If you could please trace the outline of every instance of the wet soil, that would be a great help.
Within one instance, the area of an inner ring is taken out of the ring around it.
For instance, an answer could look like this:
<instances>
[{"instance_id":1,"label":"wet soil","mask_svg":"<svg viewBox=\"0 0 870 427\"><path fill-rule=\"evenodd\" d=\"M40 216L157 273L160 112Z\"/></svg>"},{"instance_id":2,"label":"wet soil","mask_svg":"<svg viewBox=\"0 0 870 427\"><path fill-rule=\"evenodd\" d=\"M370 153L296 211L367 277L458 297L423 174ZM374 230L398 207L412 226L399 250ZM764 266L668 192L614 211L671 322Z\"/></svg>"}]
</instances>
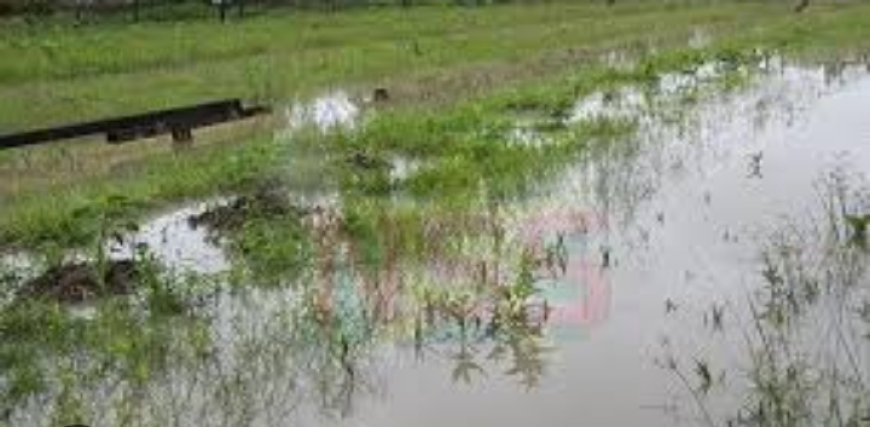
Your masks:
<instances>
[{"instance_id":1,"label":"wet soil","mask_svg":"<svg viewBox=\"0 0 870 427\"><path fill-rule=\"evenodd\" d=\"M428 249L429 263L418 265L388 256L375 274L355 264L369 248L346 245L329 233L321 233L316 262L299 280L317 291L313 296L258 288L221 299L215 309L216 365L197 363L182 369L167 382L154 381L150 394L161 399L143 404L153 413L175 417L184 425L242 425L255 412L255 425L390 426L494 425L589 425L652 426L699 425L685 390L658 361L672 349L687 349L687 362L697 363L695 348L710 349L712 366L740 382L740 365L726 358L738 348L733 341L709 342L712 333L742 339L740 303L760 284L758 255L769 231L782 224L786 213L803 218L818 201L818 179L841 167L860 172L869 170L866 115L870 78L854 68L832 74L827 69L783 66L739 92L721 92L702 102L674 106L657 98L646 99L642 88L628 87L579 99L565 121L574 124L602 117L631 118L639 123L636 138L591 152L532 198L512 201L478 220L453 221L437 215L428 247L438 246L437 236L476 234L473 249L497 261L486 264L455 247ZM477 303L467 296L439 292L451 286L508 275L510 258L499 253L501 242L530 248L528 292L534 291L542 327L490 316L487 304L508 308L524 288ZM250 220L296 215L315 224L323 208L299 208L286 191L272 187L181 216L192 225L225 232L242 228ZM699 79L676 77L663 80L651 93L666 98L694 92ZM339 161L356 172L379 171L379 160L368 153L350 153ZM853 209L850 230L855 238L866 235L866 209ZM729 401L710 407L715 416L732 414ZM383 222L383 241L393 240L395 223ZM115 402L101 397L91 401L109 403L92 411L110 413ZM404 296L419 283L422 296ZM233 399L214 399L231 389ZM550 270L555 263L559 274L539 274ZM20 414L40 414L40 407Z\"/></svg>"},{"instance_id":2,"label":"wet soil","mask_svg":"<svg viewBox=\"0 0 870 427\"><path fill-rule=\"evenodd\" d=\"M347 158L348 165L365 170L373 170L390 168L391 164L387 161L374 155L367 154L363 152L355 152Z\"/></svg>"},{"instance_id":3,"label":"wet soil","mask_svg":"<svg viewBox=\"0 0 870 427\"><path fill-rule=\"evenodd\" d=\"M100 279L100 267L93 263L70 263L50 268L43 274L27 282L18 294L18 298L35 298L52 300L64 303L78 303L90 300L116 295L127 295L133 291L138 280L138 274L135 262L131 260L114 260L107 263L104 268L104 272Z\"/></svg>"},{"instance_id":4,"label":"wet soil","mask_svg":"<svg viewBox=\"0 0 870 427\"><path fill-rule=\"evenodd\" d=\"M312 209L294 205L286 194L277 189L269 188L259 190L249 195L238 196L226 204L219 205L206 210L201 213L193 215L188 218L189 225L193 228L203 227L212 232L221 233L236 231L240 229L252 218L274 218L290 216L301 218L311 213Z\"/></svg>"}]
</instances>

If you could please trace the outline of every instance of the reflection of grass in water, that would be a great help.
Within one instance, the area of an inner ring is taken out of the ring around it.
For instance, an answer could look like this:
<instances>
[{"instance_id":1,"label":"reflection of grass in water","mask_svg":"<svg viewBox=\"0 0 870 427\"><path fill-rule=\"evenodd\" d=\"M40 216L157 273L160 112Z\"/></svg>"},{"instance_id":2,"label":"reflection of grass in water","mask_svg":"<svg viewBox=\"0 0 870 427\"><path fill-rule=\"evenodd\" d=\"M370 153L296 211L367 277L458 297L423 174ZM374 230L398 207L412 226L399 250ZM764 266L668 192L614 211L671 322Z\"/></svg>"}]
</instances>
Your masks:
<instances>
[{"instance_id":1,"label":"reflection of grass in water","mask_svg":"<svg viewBox=\"0 0 870 427\"><path fill-rule=\"evenodd\" d=\"M420 341L422 351L457 351L457 379L474 380L475 359L509 364L507 375L516 375L530 387L540 379L543 368L540 324L524 304L534 293L529 282L532 261L521 262L516 273L483 279L475 269L458 266L450 284L433 275L396 290L396 309L387 317L377 296L385 282L360 280L357 274L381 270L390 259L425 260L428 254L455 251L465 252L500 244L498 237L480 236L481 230L499 230L497 224L481 223L483 228L468 227L480 219L457 217L442 224L444 232L425 234L426 250L402 254L402 247L412 249L424 243L421 231L432 225L431 216L412 211L398 218L400 232L392 236L354 232L342 239L377 239L383 255L345 260L343 265L326 266L341 285L329 290L313 283L290 290L272 287L262 294L248 286L236 289L228 306L222 290L215 295L209 283L197 284L187 278L153 277L166 293L143 292L144 298L97 301L92 319L71 317L64 306L35 301L5 309L0 318L4 339L0 359L13 369L5 372L2 405L13 423L20 424L32 398L53 402L45 415L57 417L51 422L92 421L101 417L118 417L118 425L137 425L141 420L170 419L209 410L198 425L226 425L261 416L280 420L302 405L312 405L328 415L348 414L358 396L378 390L379 381L371 359L375 344L387 340L402 342ZM182 305L171 314L161 310L162 295ZM487 241L461 249L452 243L457 239ZM324 250L340 246L338 240L320 240ZM437 338L447 330L462 331L446 340ZM496 256L506 268L515 255ZM381 218L371 226L386 227L388 219ZM250 298L252 307L235 307ZM518 262L526 257L516 253ZM456 232L468 233L459 239ZM334 294L324 299L324 291ZM184 291L199 288L205 292Z\"/></svg>"},{"instance_id":2,"label":"reflection of grass in water","mask_svg":"<svg viewBox=\"0 0 870 427\"><path fill-rule=\"evenodd\" d=\"M543 373L541 329L526 303L534 295L531 274L537 262L521 245L508 239L497 215L481 219L475 212L498 212L491 208L553 175L583 152L609 145L633 129L631 123L604 120L579 126L549 127L555 142L538 148L505 144L505 134L513 124L502 116L523 98L552 117L564 117L573 99L601 85L648 81L661 71L696 66L718 51L667 56L630 71L582 70L566 85L546 85L530 92L517 91L459 107L454 111L430 116L404 112L384 113L359 133L340 133L295 141L302 149L318 145L329 180L336 182L344 204L337 229L318 235L318 229L304 229L297 220L254 213L230 240L234 248L265 284L306 281L309 273L331 279L347 273L359 282L364 297L341 310L330 304L333 290L314 280L289 291L276 285L269 295L287 306L266 314L266 301L229 315L234 339L222 335L220 318L228 303L220 303L221 294L186 295L184 290L197 284L185 279L161 281L157 300L172 303L129 306L127 301L101 303L96 320L72 319L58 306L17 307L4 313L4 334L22 345L2 347L16 377L4 394L15 400L44 395L58 402L58 413L88 411L80 403L117 383L119 407L131 424L135 413L153 411L167 416L184 410L162 400L176 394L171 385L188 386L187 392L220 411L218 424L239 423L282 406L257 398L258 385L281 379L283 396L311 393L326 411L344 413L366 379L364 363L385 330L395 331L399 341L413 329L414 340L422 349L443 329L459 329L456 378L470 381L484 367L473 357L484 348L491 348L490 359L510 362L507 373L534 387ZM132 207L124 218L135 216L141 202L170 195L186 195L213 188L210 178L232 188L251 186L285 159L290 148L264 141L232 153L229 159L218 154L201 162L177 157L152 170L158 177L133 187L126 197ZM62 246L103 241L107 233L98 220L113 212L111 204L94 206L89 215L76 215L74 205L56 212L47 210L44 200L8 222L15 225L3 236L28 243L54 241ZM422 160L424 167L403 182L389 183L378 161L348 163L348 159L386 158L404 156ZM416 267L423 273L393 290L383 289L386 280L378 276L391 265L403 273ZM379 305L381 292L395 292L405 305L391 315ZM256 295L245 272L234 271L230 282L244 284L235 292ZM452 275L438 275L427 270L431 258L449 265ZM180 165L192 167L181 175L191 182L159 174ZM50 325L50 333L33 341L34 325ZM70 196L101 200L103 188ZM301 302L281 301L283 293L301 293ZM415 203L395 202L393 195L413 195ZM353 247L349 256L338 257L340 249ZM174 314L158 313L160 307L173 308ZM710 381L709 368L696 369ZM308 239L314 248L299 246ZM244 313L262 317L245 320Z\"/></svg>"},{"instance_id":3,"label":"reflection of grass in water","mask_svg":"<svg viewBox=\"0 0 870 427\"><path fill-rule=\"evenodd\" d=\"M456 378L471 381L473 373L483 369L473 356L488 347L493 363L509 363L506 374L519 376L527 387L535 386L543 373L541 326L528 310L527 303L535 293L532 273L541 263L530 252L511 244L493 206L554 173L588 149L607 144L631 130L631 123L603 120L577 127L549 127L555 142L538 148L508 145L504 140L512 124L501 117L517 94L511 94L435 116L396 112L382 115L357 134L336 133L319 138L301 138L292 150L323 153L325 170L335 176L345 205L335 229L304 228L296 218L253 211L229 238L231 247L255 273L255 283L279 284L306 276L310 269L329 280L346 273L359 280L365 298L341 312L329 302L333 291L316 280L295 290L311 297L270 315L264 330L236 330L239 340L220 340L219 322L209 322L224 310L212 294L188 295L184 289L198 287L191 280L156 278L144 306L128 306L125 301L100 303L95 320L71 319L60 306L20 306L4 313L4 337L21 345L4 345L4 357L15 368L4 394L12 405L32 396L47 396L57 402L56 414L91 411L81 403L116 380L120 390L109 400L126 420L143 411L171 412L180 410L160 402L160 395L175 395L160 383L176 373L191 382L193 396L213 396L226 421L237 421L258 411L268 413L272 408L254 398L255 385L275 369L283 370L291 388L311 389L326 411L345 412L364 374L360 363L383 330L400 330L412 321L415 341L423 345L445 330L459 328ZM14 220L7 236L29 242L53 241L57 246L97 245L114 232L101 217L123 225L155 191L175 191L178 176L144 182L116 203L90 204L86 212L73 206L55 213L36 203L37 212L52 212ZM214 177L234 185L249 185L257 173L269 169L287 155L288 148L265 142L218 162L205 159L206 171L193 167L193 188ZM405 156L420 159L426 166L403 182L384 185L383 168L347 163L348 158L360 158L359 152L367 158ZM551 88L541 104L558 116L579 92L594 88L578 78L569 90ZM388 291L379 275L387 266L402 274L410 263L423 270L414 282ZM394 292L410 306L389 316L379 300L382 292ZM429 200L424 204L397 205L388 197L394 190ZM598 83L647 79L647 75L600 73ZM52 325L44 340L32 340L29 326ZM230 281L248 283L247 273L234 271ZM453 270L447 275L433 274L428 268ZM667 62L667 67L687 65L680 59ZM347 256L337 256L341 247L353 248ZM233 319L241 327L252 327L243 318ZM422 301L407 300L418 292L424 296ZM183 194L191 189L186 184L177 190ZM444 265L426 264L433 258ZM299 246L308 239L313 247Z\"/></svg>"},{"instance_id":4,"label":"reflection of grass in water","mask_svg":"<svg viewBox=\"0 0 870 427\"><path fill-rule=\"evenodd\" d=\"M661 74L678 70L693 70L710 61L717 61L737 67L758 61L758 54L727 47L711 47L705 50L675 51L650 56L633 69L617 70L598 65L584 66L567 77L505 90L484 98L466 101L446 111L390 110L376 116L358 132L336 132L327 136L300 134L272 141L258 130L256 140L241 146L216 146L196 148L196 153L164 154L113 178L76 181L61 193L54 192L50 196L23 194L0 208L0 245L34 246L47 241L60 242L64 246L80 245L94 222L88 217L77 217L74 213L83 206L96 205L109 194L120 193L142 207L137 214L171 200L229 190L246 189L277 174L287 181L310 184L312 177L324 177L328 183L336 183L347 193L370 196L385 196L397 193L426 198L477 198L482 190L503 198L531 190L531 182L552 177L579 155L627 134L636 127L630 120L603 119L595 122L566 126L559 121L566 117L577 98L596 90L616 87L623 84L655 82ZM542 112L545 117L537 131L553 142L540 146L526 146L508 143L507 135L516 128L516 122L505 114L517 110ZM418 160L423 167L396 183L389 176L390 169L384 160L395 157ZM375 168L347 160L359 158L380 160Z\"/></svg>"},{"instance_id":5,"label":"reflection of grass in water","mask_svg":"<svg viewBox=\"0 0 870 427\"><path fill-rule=\"evenodd\" d=\"M711 382L707 361L695 360L698 368L692 374L672 359L668 366L697 400L708 425L788 426L867 426L870 422L870 319L867 313L870 296L867 268L870 256L863 246L855 243L851 212L868 212L867 191L851 189L842 174L836 173L825 181L824 218L813 223L786 227L775 234L762 255L761 286L749 299L749 321L743 332L745 336L745 389L735 383L736 390L718 382L724 393L739 395L739 407L734 415L717 421L710 415L715 403L707 399Z\"/></svg>"},{"instance_id":6,"label":"reflection of grass in water","mask_svg":"<svg viewBox=\"0 0 870 427\"><path fill-rule=\"evenodd\" d=\"M0 320L4 333L4 343L0 356L5 367L2 394L2 406L7 412L38 395L58 405L53 411L55 415L64 419L64 426L77 417L67 406L77 402L91 404L92 392L111 386L116 382L130 388L145 388L169 362L169 352L177 339L189 340L192 349L203 349L208 342L194 339L203 325L198 322L181 323L162 314L150 317L122 302L105 303L101 308L99 316L93 319L71 318L64 308L54 305L24 303L13 309L5 310ZM172 363L184 363L185 354L173 352L171 357ZM42 411L42 415L50 415L52 411Z\"/></svg>"}]
</instances>

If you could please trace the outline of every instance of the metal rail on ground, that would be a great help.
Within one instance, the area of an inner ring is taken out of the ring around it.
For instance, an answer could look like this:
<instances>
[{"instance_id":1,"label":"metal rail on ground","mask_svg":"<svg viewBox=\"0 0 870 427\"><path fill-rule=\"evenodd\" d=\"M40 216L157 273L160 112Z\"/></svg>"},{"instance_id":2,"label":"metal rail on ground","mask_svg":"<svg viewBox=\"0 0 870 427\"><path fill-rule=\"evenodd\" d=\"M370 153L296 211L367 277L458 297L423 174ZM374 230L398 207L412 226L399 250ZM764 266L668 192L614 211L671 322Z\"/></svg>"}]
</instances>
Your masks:
<instances>
[{"instance_id":1,"label":"metal rail on ground","mask_svg":"<svg viewBox=\"0 0 870 427\"><path fill-rule=\"evenodd\" d=\"M163 134L171 134L174 142L183 143L192 141L192 129L243 119L268 112L269 108L262 106L245 107L239 99L232 99L212 102L189 106L155 111L139 114L28 131L0 136L0 150L103 134L108 143L117 144L142 138L152 137Z\"/></svg>"}]
</instances>

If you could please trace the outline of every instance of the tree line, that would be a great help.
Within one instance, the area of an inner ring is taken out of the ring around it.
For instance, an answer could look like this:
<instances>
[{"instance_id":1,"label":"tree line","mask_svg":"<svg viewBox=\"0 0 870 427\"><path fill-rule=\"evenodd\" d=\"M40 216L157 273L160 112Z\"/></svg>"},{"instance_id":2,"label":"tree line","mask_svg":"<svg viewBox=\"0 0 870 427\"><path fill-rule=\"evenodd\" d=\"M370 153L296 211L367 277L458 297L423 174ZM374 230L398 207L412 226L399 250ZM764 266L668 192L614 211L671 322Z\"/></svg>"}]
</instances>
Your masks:
<instances>
[{"instance_id":1,"label":"tree line","mask_svg":"<svg viewBox=\"0 0 870 427\"><path fill-rule=\"evenodd\" d=\"M111 16L129 19L133 21L213 17L222 21L241 18L249 15L262 13L275 8L288 8L322 10L337 10L358 7L389 6L407 7L430 4L451 4L459 6L482 6L490 4L547 2L551 0L0 0L0 16L18 16L33 20L56 15L72 16L77 21L93 21ZM802 12L809 4L811 0L795 0L795 12ZM615 4L619 0L588 0L609 5Z\"/></svg>"}]
</instances>

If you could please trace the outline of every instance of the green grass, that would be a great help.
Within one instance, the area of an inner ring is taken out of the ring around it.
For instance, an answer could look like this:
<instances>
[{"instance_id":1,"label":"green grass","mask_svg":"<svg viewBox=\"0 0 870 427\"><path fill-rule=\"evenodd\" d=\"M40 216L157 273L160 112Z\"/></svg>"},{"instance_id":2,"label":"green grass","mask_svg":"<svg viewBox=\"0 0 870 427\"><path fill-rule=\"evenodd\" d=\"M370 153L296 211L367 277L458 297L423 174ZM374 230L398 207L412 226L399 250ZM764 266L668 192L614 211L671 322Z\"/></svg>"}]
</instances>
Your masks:
<instances>
[{"instance_id":1,"label":"green grass","mask_svg":"<svg viewBox=\"0 0 870 427\"><path fill-rule=\"evenodd\" d=\"M610 9L592 5L507 6L473 10L445 8L357 11L331 15L312 14L265 16L224 27L206 21L188 24L152 23L139 25L28 29L25 35L0 41L4 55L25 53L21 60L0 63L0 93L12 94L0 117L17 125L54 118L97 115L104 106L116 112L169 102L229 95L267 82L272 98L331 84L420 72L447 75L513 58L520 74L528 58L545 58L545 52L572 48L603 53L613 46L662 40L662 52L646 56L634 70L614 71L590 62L520 80L509 86L457 95L453 105L402 107L382 112L358 134L303 138L293 141L275 140L263 129L233 145L201 146L191 153L157 154L123 166L122 170L80 179L64 176L60 183L34 187L0 198L0 247L78 246L91 241L101 216L82 214L92 208L98 211L117 194L136 207L135 217L165 203L251 187L276 174L298 181L307 176L334 183L355 197L382 196L396 189L421 199L450 195L463 199L474 198L481 182L496 197L521 193L552 173L553 166L567 163L593 141L615 137L630 131L630 124L604 123L597 128L552 129L558 144L538 149L504 145L502 139L512 125L511 114L525 110L558 117L581 94L623 83L648 81L659 72L684 69L712 57L740 62L756 46L794 54L840 53L868 48L870 8L865 5L819 6L804 17L783 13L779 5L726 3L682 8L631 4ZM356 152L424 160L428 166L395 189L383 171L359 171L346 167L346 158ZM720 38L704 51L670 47L703 25ZM57 68L39 68L45 53L20 46L54 39L58 46ZM292 158L305 146L320 147L309 162L298 162L288 171ZM214 83L254 66L260 74L225 85ZM16 162L29 150L0 152L0 166ZM414 33L424 52L420 57L398 38ZM39 106L42 101L67 97L80 104L78 109L62 102ZM213 44L201 42L214 32L235 34ZM24 102L35 87L43 87L45 98L33 97ZM104 54L114 43L128 47L113 55ZM737 26L745 29L738 33L716 33ZM299 32L291 28L307 25L317 30ZM164 77L177 83L151 86ZM12 34L26 29L12 27L0 30ZM31 173L52 173L36 165ZM83 47L90 43L103 44L101 49ZM325 63L308 56L334 58ZM146 43L144 54L132 47ZM439 25L453 32L438 33ZM64 95L66 89L79 93Z\"/></svg>"},{"instance_id":2,"label":"green grass","mask_svg":"<svg viewBox=\"0 0 870 427\"><path fill-rule=\"evenodd\" d=\"M0 238L3 246L33 247L48 244L64 247L88 244L97 230L99 213L110 208L107 201L120 196L129 204L139 207L130 215L142 214L164 202L241 188L254 181L265 178L275 167L282 147L264 137L250 141L245 145L222 149L207 149L198 151L195 155L168 155L126 172L126 176L117 176L111 181L90 181L55 191L50 195L32 194L16 199L12 205L2 206L3 217Z\"/></svg>"},{"instance_id":3,"label":"green grass","mask_svg":"<svg viewBox=\"0 0 870 427\"><path fill-rule=\"evenodd\" d=\"M345 86L400 77L442 75L454 69L500 61L515 62L575 47L596 51L676 39L685 40L695 27L710 27L711 31L754 27L793 18L779 5L748 3L674 8L657 5L630 4L611 8L586 3L473 8L429 7L406 10L385 9L353 11L335 14L310 13L267 15L223 26L212 21L103 26L31 28L15 25L0 27L0 58L16 58L0 64L0 129L11 130L146 110L216 98L235 97L285 100L329 86Z\"/></svg>"},{"instance_id":4,"label":"green grass","mask_svg":"<svg viewBox=\"0 0 870 427\"><path fill-rule=\"evenodd\" d=\"M241 93L280 98L326 86L378 80L412 83L419 75L460 76L471 70L501 70L499 76L524 75L499 88L499 80L483 91L457 91L448 104L401 106L379 112L356 131L326 134L300 132L291 139L273 138L268 127L240 137L237 144L197 144L189 152L152 154L112 172L21 191L0 201L0 247L20 247L64 254L72 247L97 248L115 225L139 219L158 206L185 199L279 185L291 191L318 190L340 195L338 230L312 229L293 218L255 215L224 241L231 256L253 272L233 270L224 279L232 286L296 284L303 303L285 307L272 324L279 331L241 338L226 348L211 341L209 316L224 307L212 294L225 280L162 276L159 266L149 264L142 291L146 298L97 301L97 316L87 321L72 317L54 302L28 301L0 311L0 328L3 332L0 361L11 368L1 389L0 404L10 407L57 388L55 413L87 415L79 399L107 379L122 378L130 396L163 380L166 372L196 374L205 365L206 386L235 396L256 388L242 382L258 363L297 364L325 384L330 373L344 370L346 359L387 335L422 343L438 334L451 334L461 344L454 378L470 381L476 369L466 342L476 307L489 306L496 345L531 350L527 368L512 369L531 387L540 375L534 328L523 317L526 302L534 293L532 271L540 260L515 236L507 236L497 210L503 200L518 198L555 177L585 153L622 142L635 128L631 121L610 120L568 125L559 121L580 96L625 85L653 85L661 73L691 69L712 59L750 65L758 47L791 55L830 56L868 49L870 5L821 6L805 17L782 13L782 5L728 4L676 8L631 4L611 9L588 5L509 6L470 10L439 8L348 12L335 15L266 16L224 27L205 22L44 29L3 28L9 35L32 30L14 43L32 43L57 37L58 68L39 66L43 53L5 44L4 55L27 51L20 63L0 63L3 91L13 95L0 116L17 127L111 111L129 111L165 103ZM407 274L399 318L379 323L377 302L361 302L359 307L321 307L345 270L351 270L371 297L387 291L381 272ZM572 47L591 53L660 40L656 54L637 49L638 63L629 69L613 69L596 62L566 62L552 70L524 67ZM421 162L421 170L393 183L383 167L355 167L349 160L359 153L373 159L408 158ZM534 148L508 141L517 117L529 118L551 142ZM682 43L699 24L745 31L724 33L707 49L687 49ZM224 359L222 351L245 362L238 370L215 376L207 364ZM446 279L429 270L432 262L456 263L458 277ZM418 57L393 37L415 33L425 54ZM234 34L217 45L182 42L182 37L201 41L217 29ZM37 87L45 91L40 108L15 106ZM131 47L143 42L151 56L124 49L115 57L104 53L116 44ZM31 151L0 153L0 166L17 161ZM713 90L738 86L745 81L726 74ZM311 35L283 27L291 23L321 26ZM80 107L49 103L72 93ZM242 398L211 406L232 412ZM89 37L100 38L101 48L83 48ZM21 285L11 275L0 294ZM233 79L253 66L258 74ZM504 269L515 274L480 275ZM335 254L347 246L347 260ZM179 34L157 35L169 27ZM162 78L177 84L161 87ZM383 24L404 17L393 27Z\"/></svg>"}]
</instances>

